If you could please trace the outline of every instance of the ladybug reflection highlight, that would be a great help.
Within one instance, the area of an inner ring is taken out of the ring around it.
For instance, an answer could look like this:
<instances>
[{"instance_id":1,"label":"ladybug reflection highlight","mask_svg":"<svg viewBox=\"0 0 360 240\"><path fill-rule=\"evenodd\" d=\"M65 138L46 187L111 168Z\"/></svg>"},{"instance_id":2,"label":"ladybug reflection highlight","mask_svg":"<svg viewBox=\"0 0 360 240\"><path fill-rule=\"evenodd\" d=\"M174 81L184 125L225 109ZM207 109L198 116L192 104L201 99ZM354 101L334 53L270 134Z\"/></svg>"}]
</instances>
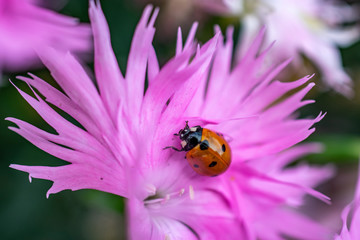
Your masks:
<instances>
[{"instance_id":1,"label":"ladybug reflection highlight","mask_svg":"<svg viewBox=\"0 0 360 240\"><path fill-rule=\"evenodd\" d=\"M186 121L185 127L179 131L179 133L173 135L179 136L181 143L182 148L178 149L172 146L165 147L164 149L170 148L177 151L185 151L187 152L185 157L194 171L201 175L210 176L216 176L223 173L227 170L230 165L231 161L231 150L229 145L222 135L213 131L199 126L195 126L190 128L188 125L188 121Z\"/></svg>"}]
</instances>

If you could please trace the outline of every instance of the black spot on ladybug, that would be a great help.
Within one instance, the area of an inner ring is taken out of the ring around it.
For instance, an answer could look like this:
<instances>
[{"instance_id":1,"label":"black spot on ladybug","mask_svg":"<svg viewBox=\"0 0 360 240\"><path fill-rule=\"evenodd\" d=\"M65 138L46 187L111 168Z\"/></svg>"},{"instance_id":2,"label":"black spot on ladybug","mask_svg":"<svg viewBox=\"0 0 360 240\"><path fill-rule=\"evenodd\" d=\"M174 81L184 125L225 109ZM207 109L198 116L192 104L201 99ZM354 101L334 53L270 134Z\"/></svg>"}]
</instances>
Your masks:
<instances>
[{"instance_id":1,"label":"black spot on ladybug","mask_svg":"<svg viewBox=\"0 0 360 240\"><path fill-rule=\"evenodd\" d=\"M200 148L201 150L205 150L209 148L209 142L206 140L202 141L200 144Z\"/></svg>"},{"instance_id":2,"label":"black spot on ladybug","mask_svg":"<svg viewBox=\"0 0 360 240\"><path fill-rule=\"evenodd\" d=\"M199 165L197 164L192 165L196 168L199 168Z\"/></svg>"},{"instance_id":3,"label":"black spot on ladybug","mask_svg":"<svg viewBox=\"0 0 360 240\"><path fill-rule=\"evenodd\" d=\"M213 167L217 165L217 162L216 161L212 161L209 165L209 167Z\"/></svg>"},{"instance_id":4,"label":"black spot on ladybug","mask_svg":"<svg viewBox=\"0 0 360 240\"><path fill-rule=\"evenodd\" d=\"M222 151L225 152L226 151L226 147L224 143L222 146Z\"/></svg>"}]
</instances>

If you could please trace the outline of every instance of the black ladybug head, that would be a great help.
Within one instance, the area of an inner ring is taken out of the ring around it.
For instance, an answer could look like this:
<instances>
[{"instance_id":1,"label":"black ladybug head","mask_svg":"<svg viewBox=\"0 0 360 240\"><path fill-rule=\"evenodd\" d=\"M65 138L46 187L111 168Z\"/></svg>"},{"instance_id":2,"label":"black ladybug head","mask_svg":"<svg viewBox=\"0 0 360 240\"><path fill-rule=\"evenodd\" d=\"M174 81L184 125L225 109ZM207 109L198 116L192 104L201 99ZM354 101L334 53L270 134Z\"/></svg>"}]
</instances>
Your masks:
<instances>
[{"instance_id":1,"label":"black ladybug head","mask_svg":"<svg viewBox=\"0 0 360 240\"><path fill-rule=\"evenodd\" d=\"M176 134L180 139L182 142L182 150L187 151L188 151L193 148L198 144L200 143L202 135L202 130L201 126L189 127L188 125L188 121L186 121L186 124L184 128L180 130L178 134Z\"/></svg>"},{"instance_id":2,"label":"black ladybug head","mask_svg":"<svg viewBox=\"0 0 360 240\"><path fill-rule=\"evenodd\" d=\"M184 128L180 130L178 134L177 134L180 138L182 140L188 139L187 138L191 132L191 130L188 125L188 121L186 121L186 124Z\"/></svg>"}]
</instances>

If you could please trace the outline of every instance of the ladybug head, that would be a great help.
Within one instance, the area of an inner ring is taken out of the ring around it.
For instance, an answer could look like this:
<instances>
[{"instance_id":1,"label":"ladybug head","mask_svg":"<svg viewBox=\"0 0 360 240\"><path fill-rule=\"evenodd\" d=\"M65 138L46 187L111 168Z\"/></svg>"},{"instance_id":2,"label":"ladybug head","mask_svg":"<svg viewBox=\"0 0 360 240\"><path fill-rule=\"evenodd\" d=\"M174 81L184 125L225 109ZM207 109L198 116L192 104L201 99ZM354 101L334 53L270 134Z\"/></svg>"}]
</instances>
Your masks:
<instances>
[{"instance_id":1,"label":"ladybug head","mask_svg":"<svg viewBox=\"0 0 360 240\"><path fill-rule=\"evenodd\" d=\"M186 124L184 128L180 130L178 134L174 134L178 136L179 136L181 140L183 140L187 139L188 135L190 134L191 130L188 125L188 121L186 121Z\"/></svg>"}]
</instances>

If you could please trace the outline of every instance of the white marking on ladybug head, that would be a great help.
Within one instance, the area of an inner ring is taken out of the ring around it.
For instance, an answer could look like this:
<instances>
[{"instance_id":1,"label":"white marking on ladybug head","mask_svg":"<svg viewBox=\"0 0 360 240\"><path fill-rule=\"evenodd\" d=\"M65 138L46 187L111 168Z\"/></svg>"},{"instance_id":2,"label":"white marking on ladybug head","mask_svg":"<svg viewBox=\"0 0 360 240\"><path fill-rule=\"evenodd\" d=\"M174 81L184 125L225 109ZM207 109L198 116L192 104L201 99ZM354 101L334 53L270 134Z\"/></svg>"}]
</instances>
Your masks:
<instances>
[{"instance_id":1,"label":"white marking on ladybug head","mask_svg":"<svg viewBox=\"0 0 360 240\"><path fill-rule=\"evenodd\" d=\"M191 127L193 128L190 128L191 133L192 132L196 132L197 128L195 127Z\"/></svg>"},{"instance_id":2,"label":"white marking on ladybug head","mask_svg":"<svg viewBox=\"0 0 360 240\"><path fill-rule=\"evenodd\" d=\"M182 142L181 140L181 145L183 149L187 144L187 142L183 140Z\"/></svg>"}]
</instances>

